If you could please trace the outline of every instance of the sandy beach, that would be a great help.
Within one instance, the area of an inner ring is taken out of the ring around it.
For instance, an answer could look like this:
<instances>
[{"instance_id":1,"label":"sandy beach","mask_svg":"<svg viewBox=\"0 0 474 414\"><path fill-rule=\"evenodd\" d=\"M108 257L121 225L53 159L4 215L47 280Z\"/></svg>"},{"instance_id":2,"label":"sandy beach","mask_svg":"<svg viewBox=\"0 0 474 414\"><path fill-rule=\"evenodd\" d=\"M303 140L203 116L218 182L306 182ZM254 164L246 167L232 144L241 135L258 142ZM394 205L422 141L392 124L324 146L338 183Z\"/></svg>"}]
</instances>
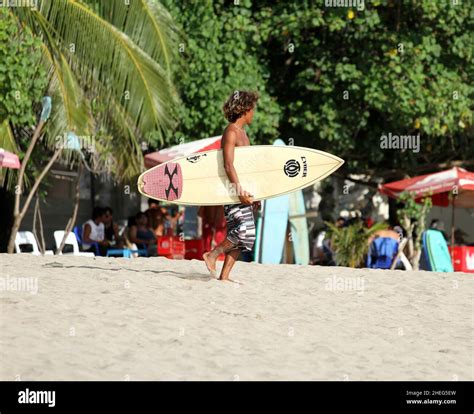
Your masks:
<instances>
[{"instance_id":1,"label":"sandy beach","mask_svg":"<svg viewBox=\"0 0 474 414\"><path fill-rule=\"evenodd\" d=\"M336 380L473 380L473 274L412 272L287 265L265 265L237 262L232 276L244 284L225 283L210 279L202 261L174 261L162 258L124 259L59 256L42 257L0 254L0 380Z\"/></svg>"}]
</instances>

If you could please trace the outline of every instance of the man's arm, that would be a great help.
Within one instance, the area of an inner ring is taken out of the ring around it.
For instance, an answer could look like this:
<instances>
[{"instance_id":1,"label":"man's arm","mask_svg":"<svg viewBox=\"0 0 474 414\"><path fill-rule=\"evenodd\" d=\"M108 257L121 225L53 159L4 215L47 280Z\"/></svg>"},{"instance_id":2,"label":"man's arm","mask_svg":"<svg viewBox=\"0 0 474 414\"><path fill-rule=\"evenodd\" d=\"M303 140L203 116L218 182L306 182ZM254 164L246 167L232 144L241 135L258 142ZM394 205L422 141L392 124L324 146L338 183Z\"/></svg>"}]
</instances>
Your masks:
<instances>
[{"instance_id":1,"label":"man's arm","mask_svg":"<svg viewBox=\"0 0 474 414\"><path fill-rule=\"evenodd\" d=\"M237 174L233 164L236 141L237 138L235 132L227 130L222 138L224 142L223 148L224 168L230 182L235 188L241 202L248 205L252 204L251 195L245 191L241 188Z\"/></svg>"},{"instance_id":2,"label":"man's arm","mask_svg":"<svg viewBox=\"0 0 474 414\"><path fill-rule=\"evenodd\" d=\"M82 241L87 244L90 244L96 242L96 241L91 239L90 236L91 232L91 228L90 224L85 224L83 233L82 237Z\"/></svg>"}]
</instances>

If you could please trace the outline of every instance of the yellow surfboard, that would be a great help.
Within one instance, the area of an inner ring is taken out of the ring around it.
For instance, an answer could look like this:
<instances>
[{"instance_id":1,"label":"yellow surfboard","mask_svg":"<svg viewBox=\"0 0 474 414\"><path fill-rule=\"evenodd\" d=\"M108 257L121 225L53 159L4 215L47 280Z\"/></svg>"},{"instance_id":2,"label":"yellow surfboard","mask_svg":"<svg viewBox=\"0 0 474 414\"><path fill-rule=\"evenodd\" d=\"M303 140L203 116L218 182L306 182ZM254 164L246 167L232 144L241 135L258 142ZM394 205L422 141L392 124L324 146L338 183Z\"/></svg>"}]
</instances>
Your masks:
<instances>
[{"instance_id":1,"label":"yellow surfboard","mask_svg":"<svg viewBox=\"0 0 474 414\"><path fill-rule=\"evenodd\" d=\"M340 158L328 153L309 148L292 146L256 145L235 147L234 166L243 189L253 195L254 200L261 200L279 196L307 187L323 179L338 169L345 162ZM223 150L212 150L175 159L150 169L140 175L137 185L140 193L151 198L182 205L219 205L240 203L236 189L229 181L223 165Z\"/></svg>"}]
</instances>

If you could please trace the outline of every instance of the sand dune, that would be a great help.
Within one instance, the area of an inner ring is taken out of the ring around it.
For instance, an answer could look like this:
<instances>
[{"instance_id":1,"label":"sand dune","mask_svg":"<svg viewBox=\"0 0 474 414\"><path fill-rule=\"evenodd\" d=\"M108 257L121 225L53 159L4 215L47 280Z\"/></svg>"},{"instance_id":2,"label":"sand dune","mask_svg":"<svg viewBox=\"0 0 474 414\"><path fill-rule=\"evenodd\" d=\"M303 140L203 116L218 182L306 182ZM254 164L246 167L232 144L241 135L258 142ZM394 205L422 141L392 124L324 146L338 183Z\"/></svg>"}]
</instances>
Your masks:
<instances>
[{"instance_id":1,"label":"sand dune","mask_svg":"<svg viewBox=\"0 0 474 414\"><path fill-rule=\"evenodd\" d=\"M362 380L473 380L473 274L391 271L287 265L260 265L238 262L233 276L245 284L239 285L211 280L201 261L173 261L161 258L127 260L121 259L70 257L35 257L28 255L0 255L0 380Z\"/></svg>"}]
</instances>

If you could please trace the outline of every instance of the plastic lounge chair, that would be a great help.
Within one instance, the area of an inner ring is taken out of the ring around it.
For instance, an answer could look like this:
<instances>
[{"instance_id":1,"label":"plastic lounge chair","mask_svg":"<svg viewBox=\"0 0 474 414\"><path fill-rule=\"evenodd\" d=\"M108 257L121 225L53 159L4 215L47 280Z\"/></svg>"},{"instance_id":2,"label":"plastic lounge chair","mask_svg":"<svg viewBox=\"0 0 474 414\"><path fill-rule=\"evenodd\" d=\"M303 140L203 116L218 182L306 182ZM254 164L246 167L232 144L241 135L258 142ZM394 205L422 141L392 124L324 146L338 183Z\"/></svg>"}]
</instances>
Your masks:
<instances>
[{"instance_id":1,"label":"plastic lounge chair","mask_svg":"<svg viewBox=\"0 0 474 414\"><path fill-rule=\"evenodd\" d=\"M27 253L35 255L41 255L35 235L29 231L20 231L16 233L15 242L15 249L16 253ZM22 245L31 245L32 252L22 252ZM46 250L44 255L52 255L54 254L52 250Z\"/></svg>"},{"instance_id":2,"label":"plastic lounge chair","mask_svg":"<svg viewBox=\"0 0 474 414\"><path fill-rule=\"evenodd\" d=\"M131 258L132 256L132 252L131 250L127 248L122 248L124 249L108 249L106 255L106 257L115 256L121 256L125 258Z\"/></svg>"},{"instance_id":3,"label":"plastic lounge chair","mask_svg":"<svg viewBox=\"0 0 474 414\"><path fill-rule=\"evenodd\" d=\"M128 237L128 230L129 230L128 226L126 226L122 229L121 234L124 239L126 246L129 250L131 254L131 257L135 258L141 256L148 257L148 249L138 248L136 244L131 242Z\"/></svg>"},{"instance_id":4,"label":"plastic lounge chair","mask_svg":"<svg viewBox=\"0 0 474 414\"><path fill-rule=\"evenodd\" d=\"M369 252L367 256L367 262L366 266L369 268L384 269L390 269L393 261L399 250L399 244L397 240L391 238L385 237L378 237L373 240L369 248Z\"/></svg>"},{"instance_id":5,"label":"plastic lounge chair","mask_svg":"<svg viewBox=\"0 0 474 414\"><path fill-rule=\"evenodd\" d=\"M142 247L143 246L138 247L135 243L131 243L131 247L130 251L131 253L137 255L133 257L141 256L148 257L148 251L147 249Z\"/></svg>"},{"instance_id":6,"label":"plastic lounge chair","mask_svg":"<svg viewBox=\"0 0 474 414\"><path fill-rule=\"evenodd\" d=\"M65 246L68 245L72 245L73 251L72 253L58 253L61 255L71 255L80 256L95 257L94 253L90 252L80 252L78 242L76 236L73 232L70 232L67 237L65 242ZM54 238L56 246L59 247L61 243L64 236L65 231L54 231Z\"/></svg>"}]
</instances>

